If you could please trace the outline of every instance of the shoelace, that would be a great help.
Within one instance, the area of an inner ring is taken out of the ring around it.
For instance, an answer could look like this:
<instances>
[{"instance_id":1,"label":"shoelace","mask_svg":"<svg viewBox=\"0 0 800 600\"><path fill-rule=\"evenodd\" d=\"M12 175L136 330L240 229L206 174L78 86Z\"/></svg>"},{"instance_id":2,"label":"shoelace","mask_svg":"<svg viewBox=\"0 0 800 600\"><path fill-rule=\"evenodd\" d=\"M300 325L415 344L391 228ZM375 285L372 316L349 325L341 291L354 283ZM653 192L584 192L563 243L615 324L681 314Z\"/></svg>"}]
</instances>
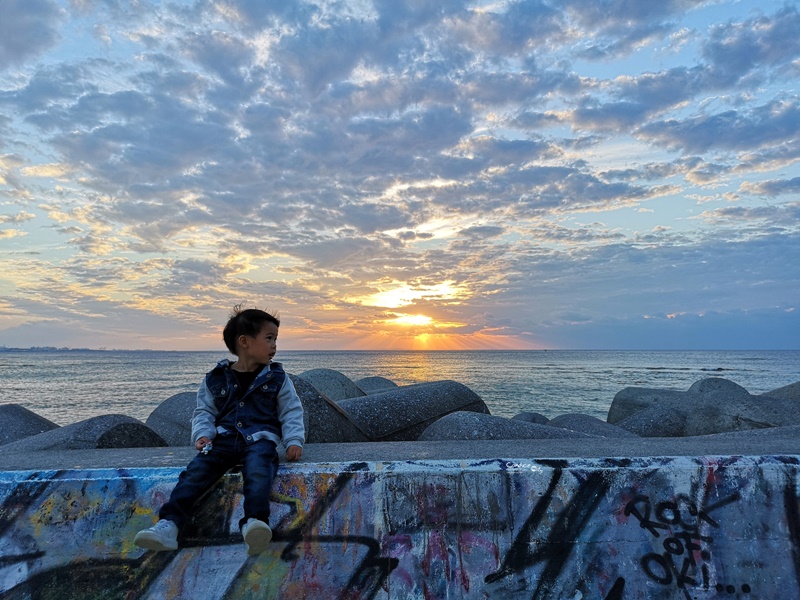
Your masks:
<instances>
[{"instance_id":1,"label":"shoelace","mask_svg":"<svg viewBox=\"0 0 800 600\"><path fill-rule=\"evenodd\" d=\"M158 532L166 532L171 530L171 524L167 521L161 521L157 522L151 529Z\"/></svg>"}]
</instances>

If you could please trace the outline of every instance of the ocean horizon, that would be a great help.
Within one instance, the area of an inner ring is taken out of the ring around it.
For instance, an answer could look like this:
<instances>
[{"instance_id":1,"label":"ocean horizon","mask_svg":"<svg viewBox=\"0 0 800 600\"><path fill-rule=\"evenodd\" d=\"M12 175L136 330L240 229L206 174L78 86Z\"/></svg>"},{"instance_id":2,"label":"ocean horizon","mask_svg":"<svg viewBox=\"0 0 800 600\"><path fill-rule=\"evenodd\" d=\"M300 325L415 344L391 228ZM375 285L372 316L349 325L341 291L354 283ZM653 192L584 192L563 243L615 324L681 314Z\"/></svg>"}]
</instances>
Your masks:
<instances>
[{"instance_id":1,"label":"ocean horizon","mask_svg":"<svg viewBox=\"0 0 800 600\"><path fill-rule=\"evenodd\" d=\"M563 414L580 413L604 419L616 393L628 386L685 390L695 382L708 377L725 377L756 395L800 381L800 350L546 350L279 350L276 358L293 376L314 368L335 369L355 381L364 377L381 376L403 385L451 379L467 386L484 400L493 415L511 417L521 412L539 412L550 418ZM230 357L226 351L73 349L44 347L22 349L0 347L0 384L4 403L18 404L62 426L104 414L122 414L144 421L159 404L176 393L196 391L204 375L221 359Z\"/></svg>"}]
</instances>

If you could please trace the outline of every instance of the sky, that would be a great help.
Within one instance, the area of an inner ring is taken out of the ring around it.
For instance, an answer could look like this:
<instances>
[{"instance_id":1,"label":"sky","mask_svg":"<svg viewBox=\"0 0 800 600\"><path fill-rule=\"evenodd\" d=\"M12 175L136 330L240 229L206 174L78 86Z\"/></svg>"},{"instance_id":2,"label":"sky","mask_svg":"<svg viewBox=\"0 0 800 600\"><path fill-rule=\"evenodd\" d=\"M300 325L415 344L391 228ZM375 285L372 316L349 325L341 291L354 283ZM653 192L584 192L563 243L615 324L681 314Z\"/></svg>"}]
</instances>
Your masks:
<instances>
[{"instance_id":1,"label":"sky","mask_svg":"<svg viewBox=\"0 0 800 600\"><path fill-rule=\"evenodd\" d=\"M235 304L278 312L282 321L279 350L674 349L800 349L800 7L797 2L762 0L538 0L528 1L266 0L0 0L0 346L188 350L222 350L221 330Z\"/></svg>"}]
</instances>

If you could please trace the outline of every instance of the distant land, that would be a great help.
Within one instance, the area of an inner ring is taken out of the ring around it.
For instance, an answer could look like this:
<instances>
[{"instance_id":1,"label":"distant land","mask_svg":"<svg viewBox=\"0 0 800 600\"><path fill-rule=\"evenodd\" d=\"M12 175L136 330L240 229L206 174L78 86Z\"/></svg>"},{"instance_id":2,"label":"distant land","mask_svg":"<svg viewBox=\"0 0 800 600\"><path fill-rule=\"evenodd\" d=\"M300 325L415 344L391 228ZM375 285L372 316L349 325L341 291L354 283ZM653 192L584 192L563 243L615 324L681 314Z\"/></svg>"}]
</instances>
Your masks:
<instances>
[{"instance_id":1,"label":"distant land","mask_svg":"<svg viewBox=\"0 0 800 600\"><path fill-rule=\"evenodd\" d=\"M0 352L62 352L66 351L87 352L124 351L122 350L116 350L103 347L99 348L77 348L65 347L43 346L35 346L27 348L23 348L0 346Z\"/></svg>"}]
</instances>

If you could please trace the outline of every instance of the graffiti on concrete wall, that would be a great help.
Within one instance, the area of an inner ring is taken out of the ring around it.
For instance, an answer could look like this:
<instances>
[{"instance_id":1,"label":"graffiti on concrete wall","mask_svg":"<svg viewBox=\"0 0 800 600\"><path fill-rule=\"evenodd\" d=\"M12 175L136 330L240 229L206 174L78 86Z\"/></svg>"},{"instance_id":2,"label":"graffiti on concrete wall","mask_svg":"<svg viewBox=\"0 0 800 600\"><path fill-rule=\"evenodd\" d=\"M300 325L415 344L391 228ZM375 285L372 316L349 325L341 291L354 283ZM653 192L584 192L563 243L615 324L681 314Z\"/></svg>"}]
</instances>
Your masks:
<instances>
[{"instance_id":1,"label":"graffiti on concrete wall","mask_svg":"<svg viewBox=\"0 0 800 600\"><path fill-rule=\"evenodd\" d=\"M724 459L654 458L650 459L512 460L315 464L282 465L272 498L274 539L269 550L259 557L248 557L236 525L242 513L239 475L227 475L200 503L193 524L182 532L178 552L147 553L131 544L134 533L151 522L177 479L178 469L130 469L3 473L0 482L0 600L62 598L205 598L389 599L436 598L600 598L611 600L643 598L800 597L800 509L795 457L739 457Z\"/></svg>"},{"instance_id":2,"label":"graffiti on concrete wall","mask_svg":"<svg viewBox=\"0 0 800 600\"><path fill-rule=\"evenodd\" d=\"M674 585L683 592L687 599L691 599L690 590L700 585L707 591L710 586L710 575L711 549L714 541L713 532L721 526L710 516L715 510L741 498L739 492L735 493L702 509L690 498L683 496L653 504L649 496L637 495L625 505L624 514L633 516L645 530L662 543L659 551L647 553L641 557L640 563L646 575L655 583L666 586ZM736 588L731 585L716 584L718 591L736 592ZM740 587L743 594L751 591L749 584L745 583Z\"/></svg>"}]
</instances>

